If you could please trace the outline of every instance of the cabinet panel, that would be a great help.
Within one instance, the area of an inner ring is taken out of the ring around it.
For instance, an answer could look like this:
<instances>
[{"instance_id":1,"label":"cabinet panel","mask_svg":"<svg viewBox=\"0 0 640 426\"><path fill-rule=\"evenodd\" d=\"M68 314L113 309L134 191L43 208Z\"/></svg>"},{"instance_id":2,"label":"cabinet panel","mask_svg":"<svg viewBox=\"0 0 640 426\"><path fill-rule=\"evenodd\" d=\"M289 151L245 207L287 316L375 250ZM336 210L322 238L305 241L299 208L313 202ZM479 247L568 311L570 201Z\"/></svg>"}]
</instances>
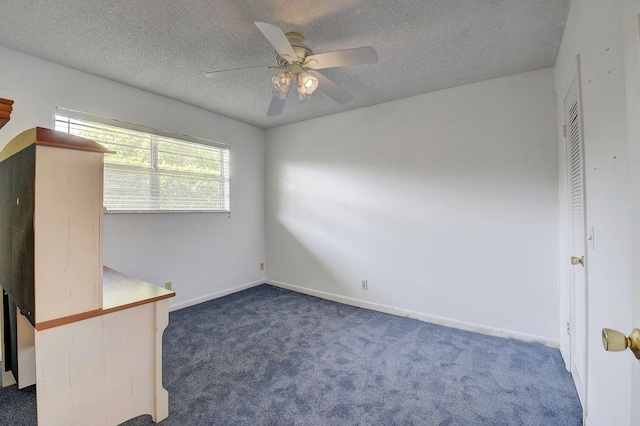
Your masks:
<instances>
[{"instance_id":1,"label":"cabinet panel","mask_svg":"<svg viewBox=\"0 0 640 426\"><path fill-rule=\"evenodd\" d=\"M35 365L35 330L26 317L18 313L16 317L16 323L17 361L18 366L17 385L18 389L20 389L36 384Z\"/></svg>"},{"instance_id":2,"label":"cabinet panel","mask_svg":"<svg viewBox=\"0 0 640 426\"><path fill-rule=\"evenodd\" d=\"M34 341L35 331L32 326L23 315L21 315L14 301L7 293L2 290L2 309L0 309L2 313L2 346L3 350L2 377L2 384L4 388L17 382L19 389L35 384L35 345Z\"/></svg>"},{"instance_id":3,"label":"cabinet panel","mask_svg":"<svg viewBox=\"0 0 640 426\"><path fill-rule=\"evenodd\" d=\"M11 164L12 173L11 180L11 197L10 208L12 212L11 223L11 294L21 311L25 313L30 322L35 325L34 256L34 230L33 225L35 186L35 165L36 145L31 145L4 161Z\"/></svg>"},{"instance_id":4,"label":"cabinet panel","mask_svg":"<svg viewBox=\"0 0 640 426\"><path fill-rule=\"evenodd\" d=\"M33 252L28 250L28 243L29 237L24 232L12 227L11 240L12 255L11 258L11 268L13 287L12 295L15 299L20 309L21 313L25 315L30 322L35 326L35 312L34 281Z\"/></svg>"},{"instance_id":5,"label":"cabinet panel","mask_svg":"<svg viewBox=\"0 0 640 426\"><path fill-rule=\"evenodd\" d=\"M10 203L12 187L11 184L11 162L4 161L0 163L0 284L8 293L12 293L11 278L11 230L12 212Z\"/></svg>"},{"instance_id":6,"label":"cabinet panel","mask_svg":"<svg viewBox=\"0 0 640 426\"><path fill-rule=\"evenodd\" d=\"M8 357L8 361L10 364L10 369L13 373L14 378L18 378L18 370L17 339L17 311L16 306L11 297L7 295L7 297L3 298L5 317L5 326L7 334L4 335L6 348L5 353ZM9 368L6 369L8 372Z\"/></svg>"},{"instance_id":7,"label":"cabinet panel","mask_svg":"<svg viewBox=\"0 0 640 426\"><path fill-rule=\"evenodd\" d=\"M11 333L9 305L9 295L0 287L0 295L2 296L0 300L0 346L2 350L2 362L0 372L2 387L7 387L16 383L12 368L13 362L11 340Z\"/></svg>"},{"instance_id":8,"label":"cabinet panel","mask_svg":"<svg viewBox=\"0 0 640 426\"><path fill-rule=\"evenodd\" d=\"M37 154L35 191L37 199L37 208L33 217L35 237L36 313L36 322L40 323L102 308L102 263L101 226L103 154L41 146L37 146Z\"/></svg>"}]
</instances>

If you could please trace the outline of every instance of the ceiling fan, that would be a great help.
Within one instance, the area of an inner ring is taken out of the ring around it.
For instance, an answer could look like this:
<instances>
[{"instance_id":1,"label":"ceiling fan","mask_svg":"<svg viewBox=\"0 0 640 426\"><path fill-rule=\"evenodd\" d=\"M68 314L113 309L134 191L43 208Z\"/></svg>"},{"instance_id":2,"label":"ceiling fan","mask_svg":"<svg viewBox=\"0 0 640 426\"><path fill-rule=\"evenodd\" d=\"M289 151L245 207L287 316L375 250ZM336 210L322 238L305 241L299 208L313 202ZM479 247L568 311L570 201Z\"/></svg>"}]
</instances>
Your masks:
<instances>
[{"instance_id":1,"label":"ceiling fan","mask_svg":"<svg viewBox=\"0 0 640 426\"><path fill-rule=\"evenodd\" d=\"M256 22L254 23L274 48L276 65L268 66L259 66L208 72L204 77L211 78L242 74L267 68L283 70L272 78L273 90L273 96L267 112L267 116L276 116L282 113L293 82L295 82L299 100L303 101L319 90L340 104L345 104L353 98L352 94L316 70L353 65L377 63L378 59L377 51L373 47L369 46L315 54L304 42L304 38L300 33L294 32L284 33L279 27L266 23Z\"/></svg>"}]
</instances>

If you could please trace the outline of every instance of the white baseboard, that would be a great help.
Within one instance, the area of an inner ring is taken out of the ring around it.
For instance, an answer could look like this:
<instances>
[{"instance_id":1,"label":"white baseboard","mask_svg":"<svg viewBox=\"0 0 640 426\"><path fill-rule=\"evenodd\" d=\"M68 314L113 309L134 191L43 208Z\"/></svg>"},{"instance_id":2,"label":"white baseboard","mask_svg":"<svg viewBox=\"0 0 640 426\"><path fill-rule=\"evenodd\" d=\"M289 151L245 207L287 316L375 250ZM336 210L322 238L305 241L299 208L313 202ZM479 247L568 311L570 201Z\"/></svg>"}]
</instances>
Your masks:
<instances>
[{"instance_id":1,"label":"white baseboard","mask_svg":"<svg viewBox=\"0 0 640 426\"><path fill-rule=\"evenodd\" d=\"M491 327L427 314L387 305L365 301L335 294L307 288L274 280L267 279L265 283L278 287L336 302L358 307L414 319L426 322L497 337L510 338L528 342L537 342L553 348L559 349L559 341L545 337Z\"/></svg>"},{"instance_id":2,"label":"white baseboard","mask_svg":"<svg viewBox=\"0 0 640 426\"><path fill-rule=\"evenodd\" d=\"M230 288L196 298L182 302L174 304L169 304L169 310L170 312L185 308L212 300L218 298L247 289L253 287L264 284L265 280L260 280Z\"/></svg>"}]
</instances>

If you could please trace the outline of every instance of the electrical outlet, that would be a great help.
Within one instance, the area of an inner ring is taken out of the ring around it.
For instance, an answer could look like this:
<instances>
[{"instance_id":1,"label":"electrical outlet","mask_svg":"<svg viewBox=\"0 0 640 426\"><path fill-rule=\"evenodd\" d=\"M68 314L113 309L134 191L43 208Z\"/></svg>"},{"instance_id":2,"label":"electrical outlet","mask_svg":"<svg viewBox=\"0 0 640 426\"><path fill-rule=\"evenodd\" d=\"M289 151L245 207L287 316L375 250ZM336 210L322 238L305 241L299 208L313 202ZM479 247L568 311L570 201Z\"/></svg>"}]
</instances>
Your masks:
<instances>
[{"instance_id":1,"label":"electrical outlet","mask_svg":"<svg viewBox=\"0 0 640 426\"><path fill-rule=\"evenodd\" d=\"M262 272L265 268L265 266L263 262L261 263L260 264L260 269Z\"/></svg>"},{"instance_id":2,"label":"electrical outlet","mask_svg":"<svg viewBox=\"0 0 640 426\"><path fill-rule=\"evenodd\" d=\"M368 281L366 280L362 280L361 283L361 287L363 290L367 290L368 288Z\"/></svg>"},{"instance_id":3,"label":"electrical outlet","mask_svg":"<svg viewBox=\"0 0 640 426\"><path fill-rule=\"evenodd\" d=\"M167 281L166 283L165 281L165 289L172 291L172 283L171 281Z\"/></svg>"}]
</instances>

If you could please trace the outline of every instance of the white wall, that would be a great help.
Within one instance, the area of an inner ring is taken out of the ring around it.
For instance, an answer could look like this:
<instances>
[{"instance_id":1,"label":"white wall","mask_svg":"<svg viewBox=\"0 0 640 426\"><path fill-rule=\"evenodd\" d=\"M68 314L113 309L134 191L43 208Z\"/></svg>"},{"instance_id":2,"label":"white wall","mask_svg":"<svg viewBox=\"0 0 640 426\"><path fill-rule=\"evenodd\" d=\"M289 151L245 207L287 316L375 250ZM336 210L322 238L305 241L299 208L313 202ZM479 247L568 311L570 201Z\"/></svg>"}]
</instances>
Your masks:
<instances>
[{"instance_id":1,"label":"white wall","mask_svg":"<svg viewBox=\"0 0 640 426\"><path fill-rule=\"evenodd\" d=\"M576 61L576 55L580 55L584 127L586 210L587 229L594 229L594 246L587 251L588 307L587 425L631 425L631 363L635 361L630 353L608 353L603 350L600 335L603 326L629 333L632 323L632 291L631 196L625 77L620 2L603 2L599 0L573 0L555 69L556 90L558 94L558 116L562 118L562 100L567 91L568 77ZM569 272L566 209L561 214L561 277L563 288L569 288ZM567 205L566 190L565 141L560 137L560 146L561 206ZM561 306L568 306L567 290ZM563 309L563 319L568 320L568 311Z\"/></svg>"},{"instance_id":2,"label":"white wall","mask_svg":"<svg viewBox=\"0 0 640 426\"><path fill-rule=\"evenodd\" d=\"M328 298L492 334L508 335L558 344L557 235L557 146L553 70L545 69L428 94L277 128L267 131L266 180L267 282ZM361 279L368 279L369 290L360 290Z\"/></svg>"},{"instance_id":3,"label":"white wall","mask_svg":"<svg viewBox=\"0 0 640 426\"><path fill-rule=\"evenodd\" d=\"M181 307L246 287L264 282L264 272L259 270L259 264L264 261L264 131L260 129L174 101L0 47L0 97L15 100L11 120L0 132L0 148L21 131L37 126L53 128L55 107L63 107L169 131L230 144L231 153L231 215L216 213L194 214L170 214L106 215L104 222L104 262L109 266L158 285L171 280L177 295L169 302L172 308Z\"/></svg>"}]
</instances>

